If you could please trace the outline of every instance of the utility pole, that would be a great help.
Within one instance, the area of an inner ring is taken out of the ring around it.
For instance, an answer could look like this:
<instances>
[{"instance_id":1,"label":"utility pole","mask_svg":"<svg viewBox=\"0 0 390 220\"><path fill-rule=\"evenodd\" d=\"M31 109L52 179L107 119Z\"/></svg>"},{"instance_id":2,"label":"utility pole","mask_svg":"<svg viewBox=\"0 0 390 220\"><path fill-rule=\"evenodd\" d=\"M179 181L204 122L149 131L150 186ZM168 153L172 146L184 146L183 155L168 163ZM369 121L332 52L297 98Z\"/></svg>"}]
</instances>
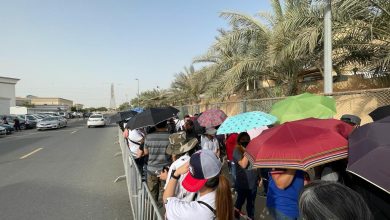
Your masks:
<instances>
[{"instance_id":1,"label":"utility pole","mask_svg":"<svg viewBox=\"0 0 390 220\"><path fill-rule=\"evenodd\" d=\"M332 23L331 4L331 0L325 0L325 4L324 21L324 94L328 94L333 92L333 87L332 66Z\"/></svg>"},{"instance_id":2,"label":"utility pole","mask_svg":"<svg viewBox=\"0 0 390 220\"><path fill-rule=\"evenodd\" d=\"M138 78L134 79L137 80L137 92L138 90L137 95L138 103L138 107L140 107L140 100L139 85L139 79Z\"/></svg>"}]
</instances>

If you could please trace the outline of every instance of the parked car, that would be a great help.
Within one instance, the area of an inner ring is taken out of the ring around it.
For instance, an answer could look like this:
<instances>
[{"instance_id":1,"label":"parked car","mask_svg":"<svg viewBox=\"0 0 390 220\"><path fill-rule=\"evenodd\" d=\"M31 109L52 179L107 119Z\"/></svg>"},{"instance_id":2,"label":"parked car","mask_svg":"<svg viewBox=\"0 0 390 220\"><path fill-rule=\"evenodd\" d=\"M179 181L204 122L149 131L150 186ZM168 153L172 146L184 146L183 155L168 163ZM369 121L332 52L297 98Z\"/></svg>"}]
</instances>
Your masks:
<instances>
[{"instance_id":1,"label":"parked car","mask_svg":"<svg viewBox=\"0 0 390 220\"><path fill-rule=\"evenodd\" d=\"M8 124L12 126L13 128L14 124L14 119L18 116L8 115L1 115L0 118L3 119L5 117ZM26 128L26 121L23 119L21 119L18 117L20 124L20 128L21 130L25 130Z\"/></svg>"},{"instance_id":2,"label":"parked car","mask_svg":"<svg viewBox=\"0 0 390 220\"><path fill-rule=\"evenodd\" d=\"M14 127L8 124L6 124L0 123L0 127L4 128L6 131L7 136L8 134L12 134L14 131Z\"/></svg>"},{"instance_id":3,"label":"parked car","mask_svg":"<svg viewBox=\"0 0 390 220\"><path fill-rule=\"evenodd\" d=\"M62 128L60 127L64 127L68 124L67 123L62 117L58 117L59 116L55 117L48 117L43 119L39 122L37 124L37 130L53 129Z\"/></svg>"},{"instance_id":4,"label":"parked car","mask_svg":"<svg viewBox=\"0 0 390 220\"><path fill-rule=\"evenodd\" d=\"M18 115L18 118L24 120L25 120L26 129L27 128L35 128L38 122L38 120L34 117L31 115L28 114L24 115Z\"/></svg>"},{"instance_id":5,"label":"parked car","mask_svg":"<svg viewBox=\"0 0 390 220\"><path fill-rule=\"evenodd\" d=\"M95 114L91 115L88 119L87 124L88 129L89 128L93 126L95 127L96 126L105 126L107 122L106 117L103 116L105 115L99 114Z\"/></svg>"},{"instance_id":6,"label":"parked car","mask_svg":"<svg viewBox=\"0 0 390 220\"><path fill-rule=\"evenodd\" d=\"M2 135L6 135L6 129L4 127L0 126L0 137Z\"/></svg>"}]
</instances>

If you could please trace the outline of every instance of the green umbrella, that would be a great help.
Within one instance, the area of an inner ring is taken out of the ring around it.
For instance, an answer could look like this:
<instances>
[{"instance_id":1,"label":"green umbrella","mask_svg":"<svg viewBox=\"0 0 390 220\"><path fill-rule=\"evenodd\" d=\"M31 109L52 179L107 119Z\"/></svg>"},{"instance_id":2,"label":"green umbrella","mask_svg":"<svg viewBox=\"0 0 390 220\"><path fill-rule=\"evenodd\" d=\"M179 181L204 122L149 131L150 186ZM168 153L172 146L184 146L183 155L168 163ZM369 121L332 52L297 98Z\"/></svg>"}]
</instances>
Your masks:
<instances>
[{"instance_id":1,"label":"green umbrella","mask_svg":"<svg viewBox=\"0 0 390 220\"><path fill-rule=\"evenodd\" d=\"M336 104L334 99L329 97L307 93L304 93L299 95L289 97L276 103L273 105L270 113L278 118L281 124L285 122L298 120L312 117L322 119L332 118L336 113Z\"/></svg>"}]
</instances>

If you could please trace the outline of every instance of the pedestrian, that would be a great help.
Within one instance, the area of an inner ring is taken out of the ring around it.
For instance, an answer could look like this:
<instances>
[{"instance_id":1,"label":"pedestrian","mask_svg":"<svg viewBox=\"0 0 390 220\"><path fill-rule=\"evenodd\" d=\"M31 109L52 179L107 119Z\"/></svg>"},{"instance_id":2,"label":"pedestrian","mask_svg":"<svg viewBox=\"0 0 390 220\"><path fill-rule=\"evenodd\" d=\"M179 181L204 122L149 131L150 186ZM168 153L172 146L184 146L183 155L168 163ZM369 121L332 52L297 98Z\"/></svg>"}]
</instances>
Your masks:
<instances>
[{"instance_id":1,"label":"pedestrian","mask_svg":"<svg viewBox=\"0 0 390 220\"><path fill-rule=\"evenodd\" d=\"M176 129L176 125L173 118L172 118L168 120L167 129L168 127L168 132L171 134L175 133L177 131Z\"/></svg>"},{"instance_id":2,"label":"pedestrian","mask_svg":"<svg viewBox=\"0 0 390 220\"><path fill-rule=\"evenodd\" d=\"M254 210L255 202L257 191L257 187L261 182L261 176L260 169L249 169L249 161L244 154L246 150L245 149L250 141L250 137L247 132L243 132L238 135L236 142L236 147L233 153L233 158L236 169L235 188L237 194L237 198L235 204L235 208L240 211L235 213L235 217L239 219L242 206L246 201L246 206L247 214L249 218L254 219Z\"/></svg>"},{"instance_id":3,"label":"pedestrian","mask_svg":"<svg viewBox=\"0 0 390 220\"><path fill-rule=\"evenodd\" d=\"M299 208L302 218L306 220L317 220L340 219L338 220L350 219L369 220L373 219L369 208L360 195L344 185L335 182L321 181L315 181L305 186L305 187L300 196L299 203Z\"/></svg>"},{"instance_id":4,"label":"pedestrian","mask_svg":"<svg viewBox=\"0 0 390 220\"><path fill-rule=\"evenodd\" d=\"M233 160L233 152L237 144L237 139L238 135L237 133L233 133L228 135L225 142L227 159L229 171L233 179L233 183L235 183L236 173L236 169L235 164Z\"/></svg>"},{"instance_id":5,"label":"pedestrian","mask_svg":"<svg viewBox=\"0 0 390 220\"><path fill-rule=\"evenodd\" d=\"M207 128L205 132L201 137L201 149L208 149L212 151L219 157L220 155L219 143L215 136L216 132L217 132L215 128L211 127L209 128Z\"/></svg>"},{"instance_id":6,"label":"pedestrian","mask_svg":"<svg viewBox=\"0 0 390 220\"><path fill-rule=\"evenodd\" d=\"M6 117L4 117L2 118L3 124L9 124Z\"/></svg>"},{"instance_id":7,"label":"pedestrian","mask_svg":"<svg viewBox=\"0 0 390 220\"><path fill-rule=\"evenodd\" d=\"M303 189L304 183L304 172L300 170L288 169L273 169L269 174L269 183L267 195L267 206L272 216L277 220L295 220L299 218L298 200L300 191Z\"/></svg>"},{"instance_id":8,"label":"pedestrian","mask_svg":"<svg viewBox=\"0 0 390 220\"><path fill-rule=\"evenodd\" d=\"M15 131L21 131L20 122L18 118L16 116L14 119L14 127Z\"/></svg>"},{"instance_id":9,"label":"pedestrian","mask_svg":"<svg viewBox=\"0 0 390 220\"><path fill-rule=\"evenodd\" d=\"M190 156L195 153L198 140L195 138L188 139L185 132L178 132L170 135L169 139L170 143L167 148L166 153L177 159L173 159L174 162L171 164L168 171L164 170L163 171L160 176L160 179L166 181L164 188L165 190L173 172L181 166L186 163L190 160ZM183 188L181 184L184 178L184 174L178 181L180 183L176 185L175 194L174 194L176 198L182 199L185 201L193 201L195 194L194 192L190 192Z\"/></svg>"},{"instance_id":10,"label":"pedestrian","mask_svg":"<svg viewBox=\"0 0 390 220\"><path fill-rule=\"evenodd\" d=\"M128 144L130 152L134 159L139 171L141 175L142 176L143 176L144 156L143 146L144 142L144 136L142 132L137 129L133 129L135 130L131 130L128 134Z\"/></svg>"},{"instance_id":11,"label":"pedestrian","mask_svg":"<svg viewBox=\"0 0 390 220\"><path fill-rule=\"evenodd\" d=\"M183 165L173 172L163 196L166 210L166 217L170 220L193 220L191 219L208 220L216 219L223 220L233 220L233 207L229 181L221 173L222 164L216 156L214 152L206 149L197 152L191 156L189 163ZM198 192L195 201L185 201L174 197L175 189L178 182L182 175L185 175L182 185L188 192Z\"/></svg>"},{"instance_id":12,"label":"pedestrian","mask_svg":"<svg viewBox=\"0 0 390 220\"><path fill-rule=\"evenodd\" d=\"M170 155L166 154L166 149L169 143L169 134L167 130L167 121L163 121L155 126L155 131L149 133L145 136L144 149L144 156L148 156L147 165L147 184L150 191L152 195L156 202L158 202L159 195L162 188L162 182L158 177L161 173L164 167L170 164L171 160Z\"/></svg>"}]
</instances>

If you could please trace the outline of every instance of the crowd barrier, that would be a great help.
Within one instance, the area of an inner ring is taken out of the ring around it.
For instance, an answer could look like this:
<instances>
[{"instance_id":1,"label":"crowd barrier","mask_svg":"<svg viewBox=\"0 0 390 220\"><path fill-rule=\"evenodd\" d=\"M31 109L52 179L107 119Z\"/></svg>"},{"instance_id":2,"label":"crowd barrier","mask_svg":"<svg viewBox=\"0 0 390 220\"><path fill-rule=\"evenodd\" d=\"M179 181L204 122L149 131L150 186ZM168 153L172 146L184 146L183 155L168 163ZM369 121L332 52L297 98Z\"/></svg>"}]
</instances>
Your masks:
<instances>
[{"instance_id":1,"label":"crowd barrier","mask_svg":"<svg viewBox=\"0 0 390 220\"><path fill-rule=\"evenodd\" d=\"M127 184L132 215L134 219L139 220L162 220L164 219L161 214L157 205L148 188L146 183L142 181L142 177L134 160L130 153L129 149L120 129L118 127L118 139L121 150L121 153L124 165L125 175L118 177L115 182L126 179Z\"/></svg>"}]
</instances>

